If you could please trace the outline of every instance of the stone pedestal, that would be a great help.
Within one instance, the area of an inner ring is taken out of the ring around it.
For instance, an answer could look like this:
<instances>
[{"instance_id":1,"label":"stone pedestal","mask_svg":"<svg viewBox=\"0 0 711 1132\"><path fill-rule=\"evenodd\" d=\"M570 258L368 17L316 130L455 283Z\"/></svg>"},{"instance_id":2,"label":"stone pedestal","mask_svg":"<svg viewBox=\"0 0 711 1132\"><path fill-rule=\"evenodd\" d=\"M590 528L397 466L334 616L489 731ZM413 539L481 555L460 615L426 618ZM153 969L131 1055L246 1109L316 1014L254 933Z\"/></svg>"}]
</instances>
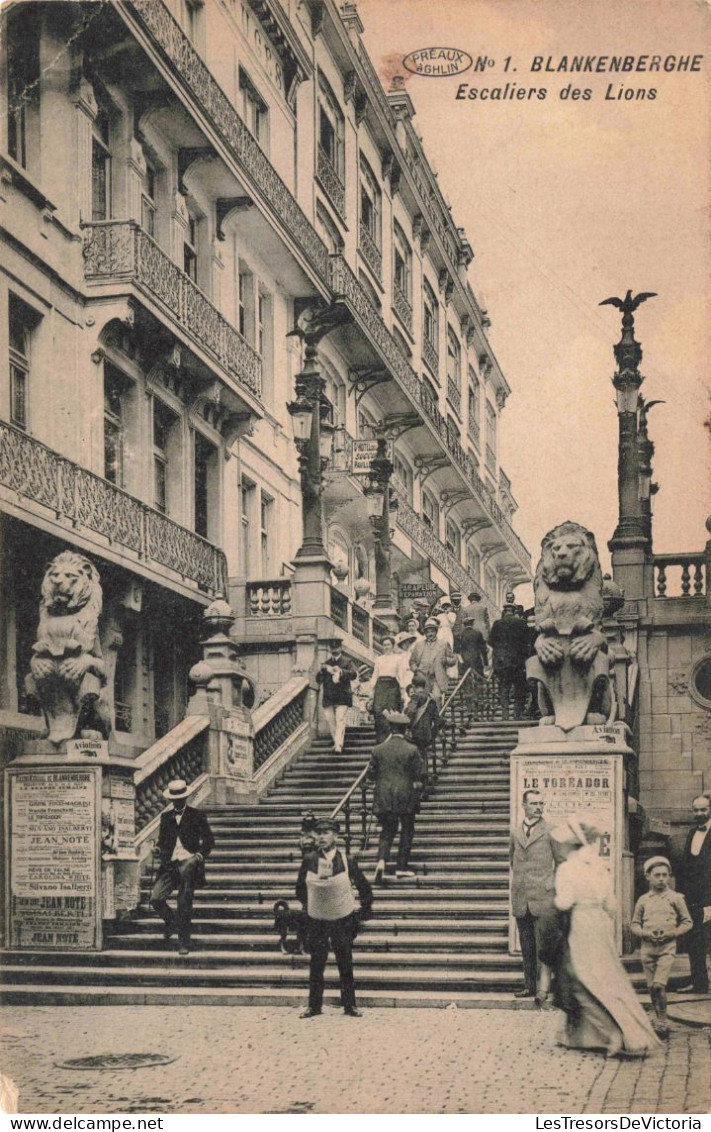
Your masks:
<instances>
[{"instance_id":1,"label":"stone pedestal","mask_svg":"<svg viewBox=\"0 0 711 1132\"><path fill-rule=\"evenodd\" d=\"M108 743L73 739L60 747L47 741L29 742L22 755L5 769L6 946L13 949L100 951L105 923L129 914L139 903L139 865L134 848L135 836L133 762L108 756Z\"/></svg>"},{"instance_id":2,"label":"stone pedestal","mask_svg":"<svg viewBox=\"0 0 711 1132\"><path fill-rule=\"evenodd\" d=\"M634 755L627 742L628 728L622 722L606 725L576 727L566 733L554 726L524 729L519 732L519 741L511 756L511 823L512 829L523 820L522 797L526 789L538 790L545 802L544 818L552 827L571 815L591 822L601 830L600 853L609 869L618 906L615 929L619 949L629 938L629 924L632 912L632 892L630 882L630 856L627 851L626 808L626 763ZM512 952L520 950L515 920L510 916L509 947Z\"/></svg>"}]
</instances>

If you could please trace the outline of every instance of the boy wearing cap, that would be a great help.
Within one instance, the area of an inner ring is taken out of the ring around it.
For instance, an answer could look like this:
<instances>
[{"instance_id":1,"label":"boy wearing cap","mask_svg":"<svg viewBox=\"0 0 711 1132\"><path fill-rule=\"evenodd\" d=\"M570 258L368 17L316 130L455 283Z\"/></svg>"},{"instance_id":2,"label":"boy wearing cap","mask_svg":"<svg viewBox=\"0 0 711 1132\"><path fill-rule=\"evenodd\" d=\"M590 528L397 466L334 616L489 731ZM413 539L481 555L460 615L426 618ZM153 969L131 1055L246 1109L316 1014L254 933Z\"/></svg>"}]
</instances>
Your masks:
<instances>
[{"instance_id":1,"label":"boy wearing cap","mask_svg":"<svg viewBox=\"0 0 711 1132\"><path fill-rule=\"evenodd\" d=\"M150 895L150 902L153 908L165 921L164 938L167 943L178 928L179 955L188 956L190 947L192 908L195 889L205 885L205 861L214 847L214 836L204 813L187 805L186 800L190 791L186 781L179 779L170 782L163 795L172 805L161 814L158 840L154 851L159 857L158 873ZM176 913L168 904L166 899L176 887L178 892Z\"/></svg>"},{"instance_id":2,"label":"boy wearing cap","mask_svg":"<svg viewBox=\"0 0 711 1132\"><path fill-rule=\"evenodd\" d=\"M691 929L692 922L684 896L668 887L671 871L668 859L659 855L649 859L644 866L644 873L650 890L637 901L631 923L631 932L641 940L641 960L649 988L655 1013L654 1028L661 1037L668 1037L668 1029L666 988L676 952L676 939Z\"/></svg>"},{"instance_id":3,"label":"boy wearing cap","mask_svg":"<svg viewBox=\"0 0 711 1132\"><path fill-rule=\"evenodd\" d=\"M371 887L357 863L337 846L338 821L327 818L316 821L314 828L316 851L305 853L296 883L296 895L307 915L307 940L310 953L309 1003L301 1018L310 1018L322 1013L325 965L332 945L340 976L341 1000L345 1014L352 1017L361 1017L356 1005L353 971L352 946L358 930L359 919L352 888L356 887L360 900L360 918L370 915L373 896Z\"/></svg>"}]
</instances>

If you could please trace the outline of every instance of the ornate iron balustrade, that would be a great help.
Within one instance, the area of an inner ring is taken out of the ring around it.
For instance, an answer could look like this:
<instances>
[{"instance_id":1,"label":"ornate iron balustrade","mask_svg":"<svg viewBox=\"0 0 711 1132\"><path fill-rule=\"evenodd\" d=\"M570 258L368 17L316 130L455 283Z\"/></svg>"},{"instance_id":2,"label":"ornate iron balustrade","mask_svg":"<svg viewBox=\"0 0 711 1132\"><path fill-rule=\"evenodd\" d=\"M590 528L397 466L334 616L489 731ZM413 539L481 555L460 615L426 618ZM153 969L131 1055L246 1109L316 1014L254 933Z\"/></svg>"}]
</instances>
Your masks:
<instances>
[{"instance_id":1,"label":"ornate iron balustrade","mask_svg":"<svg viewBox=\"0 0 711 1132\"><path fill-rule=\"evenodd\" d=\"M280 617L289 616L292 611L292 600L291 579L280 578L269 581L249 581L246 585L246 596L247 616L251 618Z\"/></svg>"},{"instance_id":2,"label":"ornate iron balustrade","mask_svg":"<svg viewBox=\"0 0 711 1132\"><path fill-rule=\"evenodd\" d=\"M659 598L703 596L706 592L708 581L706 574L704 553L699 552L684 554L654 555L653 560L655 579L655 596ZM667 592L669 587L668 570L674 570L673 580L675 592L671 594Z\"/></svg>"},{"instance_id":3,"label":"ornate iron balustrade","mask_svg":"<svg viewBox=\"0 0 711 1132\"><path fill-rule=\"evenodd\" d=\"M439 355L436 346L425 336L423 336L422 343L422 356L423 360L435 377L439 380Z\"/></svg>"},{"instance_id":4,"label":"ornate iron balustrade","mask_svg":"<svg viewBox=\"0 0 711 1132\"><path fill-rule=\"evenodd\" d=\"M491 446L487 443L486 448L486 466L488 471L494 476L496 475L496 456L495 452Z\"/></svg>"},{"instance_id":5,"label":"ornate iron balustrade","mask_svg":"<svg viewBox=\"0 0 711 1132\"><path fill-rule=\"evenodd\" d=\"M470 420L467 427L468 435L473 444L478 448L480 447L480 442L481 436L479 424Z\"/></svg>"},{"instance_id":6,"label":"ornate iron balustrade","mask_svg":"<svg viewBox=\"0 0 711 1132\"><path fill-rule=\"evenodd\" d=\"M420 380L402 353L389 330L354 273L341 254L336 254L329 257L329 284L335 296L343 298L366 332L381 353L390 371L396 379L415 401L419 404Z\"/></svg>"},{"instance_id":7,"label":"ornate iron balustrade","mask_svg":"<svg viewBox=\"0 0 711 1132\"><path fill-rule=\"evenodd\" d=\"M348 612L349 602L347 596L333 587L330 587L330 613L331 619L337 627L346 632L349 632L348 617Z\"/></svg>"},{"instance_id":8,"label":"ornate iron balustrade","mask_svg":"<svg viewBox=\"0 0 711 1132\"><path fill-rule=\"evenodd\" d=\"M397 316L409 332L412 333L412 306L407 296L395 282L393 285L392 300L393 310Z\"/></svg>"},{"instance_id":9,"label":"ornate iron balustrade","mask_svg":"<svg viewBox=\"0 0 711 1132\"><path fill-rule=\"evenodd\" d=\"M461 418L462 399L460 390L456 383L452 377L448 377L447 386L447 399L459 417Z\"/></svg>"},{"instance_id":10,"label":"ornate iron balustrade","mask_svg":"<svg viewBox=\"0 0 711 1132\"><path fill-rule=\"evenodd\" d=\"M371 638L371 620L368 611L355 601L351 606L352 635L355 639L370 648Z\"/></svg>"},{"instance_id":11,"label":"ornate iron balustrade","mask_svg":"<svg viewBox=\"0 0 711 1132\"><path fill-rule=\"evenodd\" d=\"M403 495L398 494L397 523L406 535L416 543L425 556L430 558L450 579L463 593L478 592L492 614L496 612L482 588L440 540L431 528L416 513Z\"/></svg>"},{"instance_id":12,"label":"ornate iron balustrade","mask_svg":"<svg viewBox=\"0 0 711 1132\"><path fill-rule=\"evenodd\" d=\"M237 383L259 398L262 386L262 365L260 356L218 310L197 286L170 258L150 236L133 221L108 221L84 226L85 277L89 283L124 280L145 289L153 299L158 301L191 337L212 355Z\"/></svg>"},{"instance_id":13,"label":"ornate iron balustrade","mask_svg":"<svg viewBox=\"0 0 711 1132\"><path fill-rule=\"evenodd\" d=\"M304 721L304 711L306 698L308 691L308 686L286 704L255 734L253 748L253 774L271 757Z\"/></svg>"},{"instance_id":14,"label":"ornate iron balustrade","mask_svg":"<svg viewBox=\"0 0 711 1132\"><path fill-rule=\"evenodd\" d=\"M341 216L345 218L345 187L341 178L324 149L319 144L317 152L317 176L323 187Z\"/></svg>"},{"instance_id":15,"label":"ornate iron balustrade","mask_svg":"<svg viewBox=\"0 0 711 1132\"><path fill-rule=\"evenodd\" d=\"M151 774L137 785L135 802L136 832L138 833L163 811L166 804L163 792L173 779L184 779L189 785L205 771L206 737L202 732L174 753Z\"/></svg>"},{"instance_id":16,"label":"ornate iron balustrade","mask_svg":"<svg viewBox=\"0 0 711 1132\"><path fill-rule=\"evenodd\" d=\"M0 421L0 484L54 511L56 516L68 518L75 526L82 526L136 553L142 560L159 564L173 570L213 595L226 592L227 572L225 555L219 548L104 479L68 460L13 426Z\"/></svg>"},{"instance_id":17,"label":"ornate iron balustrade","mask_svg":"<svg viewBox=\"0 0 711 1132\"><path fill-rule=\"evenodd\" d=\"M361 222L359 229L359 249L369 267L379 281L382 277L382 254L372 235L365 225Z\"/></svg>"},{"instance_id":18,"label":"ornate iron balustrade","mask_svg":"<svg viewBox=\"0 0 711 1132\"><path fill-rule=\"evenodd\" d=\"M328 253L327 248L290 191L252 135L227 96L204 63L162 0L130 0L129 9L135 12L140 21L202 112L208 117L239 166L293 239L298 243L323 281L328 279ZM121 11L125 4L117 4Z\"/></svg>"}]
</instances>

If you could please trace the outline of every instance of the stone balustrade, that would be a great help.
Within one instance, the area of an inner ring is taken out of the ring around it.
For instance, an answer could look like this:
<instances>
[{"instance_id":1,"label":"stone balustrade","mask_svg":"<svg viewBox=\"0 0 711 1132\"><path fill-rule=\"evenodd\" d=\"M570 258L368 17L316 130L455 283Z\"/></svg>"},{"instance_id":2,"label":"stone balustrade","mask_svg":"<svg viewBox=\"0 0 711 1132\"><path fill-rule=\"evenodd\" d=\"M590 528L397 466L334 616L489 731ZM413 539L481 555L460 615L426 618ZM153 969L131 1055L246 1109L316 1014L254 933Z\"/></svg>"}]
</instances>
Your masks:
<instances>
[{"instance_id":1,"label":"stone balustrade","mask_svg":"<svg viewBox=\"0 0 711 1132\"><path fill-rule=\"evenodd\" d=\"M291 579L282 577L277 579L264 581L248 581L246 585L246 616L252 619L282 617L290 616L292 609L292 588Z\"/></svg>"},{"instance_id":2,"label":"stone balustrade","mask_svg":"<svg viewBox=\"0 0 711 1132\"><path fill-rule=\"evenodd\" d=\"M91 285L124 281L142 289L165 310L196 343L210 354L236 383L258 398L262 393L262 363L259 355L189 277L135 221L108 221L84 226L85 279Z\"/></svg>"},{"instance_id":3,"label":"stone balustrade","mask_svg":"<svg viewBox=\"0 0 711 1132\"><path fill-rule=\"evenodd\" d=\"M55 518L69 520L73 527L96 533L109 541L135 553L141 561L169 568L211 596L226 592L227 574L225 555L219 548L111 483L57 453L13 426L0 421L0 487L7 488L53 512Z\"/></svg>"},{"instance_id":4,"label":"stone balustrade","mask_svg":"<svg viewBox=\"0 0 711 1132\"><path fill-rule=\"evenodd\" d=\"M706 595L707 589L706 565L704 554L691 552L687 554L654 555L653 561L655 580L654 593L657 598L667 598L676 597L687 598Z\"/></svg>"}]
</instances>

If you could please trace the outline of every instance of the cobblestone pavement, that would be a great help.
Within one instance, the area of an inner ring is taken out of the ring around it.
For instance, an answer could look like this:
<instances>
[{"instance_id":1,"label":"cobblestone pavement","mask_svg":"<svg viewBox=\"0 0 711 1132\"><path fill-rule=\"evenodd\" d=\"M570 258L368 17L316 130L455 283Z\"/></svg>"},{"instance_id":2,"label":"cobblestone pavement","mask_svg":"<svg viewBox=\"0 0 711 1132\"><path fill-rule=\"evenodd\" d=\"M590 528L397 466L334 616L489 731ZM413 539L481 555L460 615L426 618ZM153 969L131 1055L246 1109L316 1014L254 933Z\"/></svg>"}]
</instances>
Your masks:
<instances>
[{"instance_id":1,"label":"cobblestone pavement","mask_svg":"<svg viewBox=\"0 0 711 1132\"><path fill-rule=\"evenodd\" d=\"M706 1113L711 1107L711 1079L708 1074L710 1029L674 1028L667 1049L644 1061L605 1061L600 1055L563 1050L555 1045L557 1014L499 1010L370 1009L358 1020L346 1018L334 1008L313 1020L299 1020L299 1010L281 1007L175 1007L7 1007L0 1012L2 1073L13 1078L20 1091L20 1113L414 1113L437 1114L476 1113ZM136 1070L78 1071L58 1068L56 1064L70 1057L138 1052L173 1054L172 1064Z\"/></svg>"}]
</instances>

